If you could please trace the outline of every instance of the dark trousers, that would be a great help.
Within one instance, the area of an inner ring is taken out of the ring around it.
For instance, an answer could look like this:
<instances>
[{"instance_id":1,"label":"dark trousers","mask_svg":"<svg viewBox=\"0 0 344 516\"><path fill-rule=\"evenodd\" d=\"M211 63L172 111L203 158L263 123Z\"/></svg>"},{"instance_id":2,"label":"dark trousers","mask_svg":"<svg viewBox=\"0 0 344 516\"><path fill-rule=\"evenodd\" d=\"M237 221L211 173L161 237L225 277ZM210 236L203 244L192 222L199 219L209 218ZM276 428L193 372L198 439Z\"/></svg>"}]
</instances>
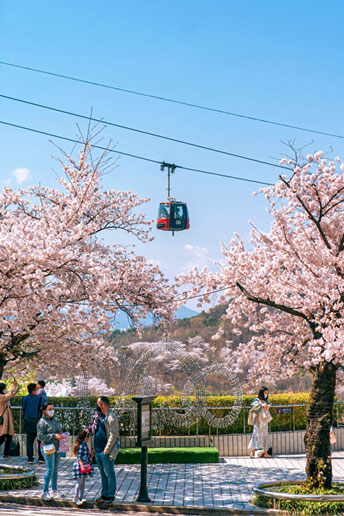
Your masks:
<instances>
[{"instance_id":1,"label":"dark trousers","mask_svg":"<svg viewBox=\"0 0 344 516\"><path fill-rule=\"evenodd\" d=\"M34 449L33 451L34 446L34 442L37 436L37 433L32 432L28 432L27 435L27 456L30 461L34 459ZM41 445L40 447L41 442L37 440L38 448L38 452L39 460L44 460L44 459L41 452Z\"/></svg>"},{"instance_id":2,"label":"dark trousers","mask_svg":"<svg viewBox=\"0 0 344 516\"><path fill-rule=\"evenodd\" d=\"M3 454L4 458L5 456L9 456L10 445L12 440L12 435L5 434L0 436L0 447L5 441L5 445Z\"/></svg>"}]
</instances>

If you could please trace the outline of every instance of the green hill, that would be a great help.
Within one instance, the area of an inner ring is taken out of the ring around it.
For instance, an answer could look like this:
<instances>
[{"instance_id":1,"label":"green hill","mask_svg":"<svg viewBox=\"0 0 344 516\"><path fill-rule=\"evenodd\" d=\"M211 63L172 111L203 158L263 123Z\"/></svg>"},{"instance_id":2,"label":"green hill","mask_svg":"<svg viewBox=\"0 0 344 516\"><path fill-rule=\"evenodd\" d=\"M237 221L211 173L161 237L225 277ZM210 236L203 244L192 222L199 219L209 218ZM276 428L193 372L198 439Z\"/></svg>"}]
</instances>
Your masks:
<instances>
[{"instance_id":1,"label":"green hill","mask_svg":"<svg viewBox=\"0 0 344 516\"><path fill-rule=\"evenodd\" d=\"M225 332L223 337L217 342L222 343L226 340L230 340L239 343L244 337L248 333L246 329L243 329L243 335L240 337L234 335L231 331L233 328L229 320L222 321L221 318L226 310L226 306L222 305L217 305L207 313L204 311L197 315L190 318L184 318L176 320L172 323L170 335L175 340L187 343L189 339L198 336L207 342L216 332L221 323ZM124 346L138 341L138 336L134 330L129 329L123 332L115 330L112 334L110 339L118 345ZM148 326L144 328L141 341L156 342L162 339L163 335L162 329L154 326Z\"/></svg>"}]
</instances>

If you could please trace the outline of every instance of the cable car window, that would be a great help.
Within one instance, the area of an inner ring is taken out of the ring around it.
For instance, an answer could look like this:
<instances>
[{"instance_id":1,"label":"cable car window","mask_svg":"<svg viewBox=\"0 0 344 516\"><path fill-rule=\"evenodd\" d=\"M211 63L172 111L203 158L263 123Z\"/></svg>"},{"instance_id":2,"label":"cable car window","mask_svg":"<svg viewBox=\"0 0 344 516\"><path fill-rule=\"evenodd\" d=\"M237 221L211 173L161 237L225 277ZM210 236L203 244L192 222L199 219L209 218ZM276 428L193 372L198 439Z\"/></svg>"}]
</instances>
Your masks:
<instances>
[{"instance_id":1,"label":"cable car window","mask_svg":"<svg viewBox=\"0 0 344 516\"><path fill-rule=\"evenodd\" d=\"M183 212L183 206L179 205L180 206L176 205L174 209L174 217L176 225L181 225L183 220L184 213Z\"/></svg>"},{"instance_id":2,"label":"cable car window","mask_svg":"<svg viewBox=\"0 0 344 516\"><path fill-rule=\"evenodd\" d=\"M160 204L158 215L158 219L168 219L170 215L169 214L169 204L165 203L167 204Z\"/></svg>"},{"instance_id":3,"label":"cable car window","mask_svg":"<svg viewBox=\"0 0 344 516\"><path fill-rule=\"evenodd\" d=\"M170 227L179 230L177 229L182 230L186 228L187 213L185 204L174 204L170 206L172 207L171 208Z\"/></svg>"}]
</instances>

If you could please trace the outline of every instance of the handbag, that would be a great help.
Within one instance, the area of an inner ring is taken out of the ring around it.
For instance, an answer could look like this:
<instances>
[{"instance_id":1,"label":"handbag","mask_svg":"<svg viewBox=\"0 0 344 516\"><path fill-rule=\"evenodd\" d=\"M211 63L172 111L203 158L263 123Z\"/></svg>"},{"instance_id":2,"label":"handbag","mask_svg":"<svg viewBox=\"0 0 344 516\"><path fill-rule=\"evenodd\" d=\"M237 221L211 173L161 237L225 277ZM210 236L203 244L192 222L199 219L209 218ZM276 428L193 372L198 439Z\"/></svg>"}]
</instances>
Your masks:
<instances>
[{"instance_id":1,"label":"handbag","mask_svg":"<svg viewBox=\"0 0 344 516\"><path fill-rule=\"evenodd\" d=\"M4 420L3 416L7 409L8 409L8 405L7 404L2 414L1 416L0 414L0 425L2 425L4 421Z\"/></svg>"},{"instance_id":2,"label":"handbag","mask_svg":"<svg viewBox=\"0 0 344 516\"><path fill-rule=\"evenodd\" d=\"M256 416L257 418L257 413L252 410L254 409L250 409L248 417L248 422L247 420L248 425L253 425L255 424Z\"/></svg>"},{"instance_id":3,"label":"handbag","mask_svg":"<svg viewBox=\"0 0 344 516\"><path fill-rule=\"evenodd\" d=\"M43 445L43 450L46 455L50 455L55 453L56 449L55 444L51 443L53 444L47 444Z\"/></svg>"},{"instance_id":4,"label":"handbag","mask_svg":"<svg viewBox=\"0 0 344 516\"><path fill-rule=\"evenodd\" d=\"M86 474L92 471L92 465L90 464L85 464L80 462L82 461L79 461L79 464L80 470L82 474Z\"/></svg>"},{"instance_id":5,"label":"handbag","mask_svg":"<svg viewBox=\"0 0 344 516\"><path fill-rule=\"evenodd\" d=\"M9 452L9 456L14 456L12 457L20 456L20 446L19 442L17 438L13 438L10 444Z\"/></svg>"},{"instance_id":6,"label":"handbag","mask_svg":"<svg viewBox=\"0 0 344 516\"><path fill-rule=\"evenodd\" d=\"M273 419L269 411L266 411L265 409L261 412L261 416L264 421L264 423L269 423Z\"/></svg>"}]
</instances>

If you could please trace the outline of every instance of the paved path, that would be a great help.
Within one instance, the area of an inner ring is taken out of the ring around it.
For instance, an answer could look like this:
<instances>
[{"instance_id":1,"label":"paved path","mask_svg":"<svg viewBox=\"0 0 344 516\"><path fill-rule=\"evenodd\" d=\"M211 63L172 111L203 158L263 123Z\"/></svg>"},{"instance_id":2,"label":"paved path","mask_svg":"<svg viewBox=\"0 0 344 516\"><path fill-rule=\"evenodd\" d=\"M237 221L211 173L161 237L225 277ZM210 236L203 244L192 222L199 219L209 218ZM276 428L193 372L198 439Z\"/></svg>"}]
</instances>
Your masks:
<instances>
[{"instance_id":1,"label":"paved path","mask_svg":"<svg viewBox=\"0 0 344 516\"><path fill-rule=\"evenodd\" d=\"M183 513L182 507L202 507L212 509L231 509L235 511L252 512L253 508L249 502L253 495L252 489L258 481L296 479L304 479L305 455L296 456L280 456L270 459L251 459L247 457L232 457L224 458L222 463L216 464L165 464L148 466L149 495L152 501L152 506L175 506ZM139 486L139 465L117 465L116 470L118 488L115 502L129 504L135 503ZM61 459L61 465L59 475L59 488L64 495L64 500L71 500L73 494L74 482L72 478L72 464L74 459ZM37 499L41 493L45 465L33 464L39 480L39 486L30 490L24 490L12 491L8 494L28 497ZM100 496L101 481L96 467L94 478L87 480L86 497L91 501ZM334 479L339 480L344 480L344 452L334 452L333 463ZM20 465L26 465L26 460L22 458L11 458L8 463ZM1 499L7 493L1 492Z\"/></svg>"},{"instance_id":2,"label":"paved path","mask_svg":"<svg viewBox=\"0 0 344 516\"><path fill-rule=\"evenodd\" d=\"M0 516L13 516L15 515L26 516L85 516L85 509L56 507L48 507L26 506L10 503L0 504ZM116 512L117 516L151 516L148 512L137 512L133 513L123 512ZM99 516L100 510L97 508L93 510L89 508L86 512L86 516ZM113 516L113 512L103 511L100 513L105 516Z\"/></svg>"}]
</instances>

